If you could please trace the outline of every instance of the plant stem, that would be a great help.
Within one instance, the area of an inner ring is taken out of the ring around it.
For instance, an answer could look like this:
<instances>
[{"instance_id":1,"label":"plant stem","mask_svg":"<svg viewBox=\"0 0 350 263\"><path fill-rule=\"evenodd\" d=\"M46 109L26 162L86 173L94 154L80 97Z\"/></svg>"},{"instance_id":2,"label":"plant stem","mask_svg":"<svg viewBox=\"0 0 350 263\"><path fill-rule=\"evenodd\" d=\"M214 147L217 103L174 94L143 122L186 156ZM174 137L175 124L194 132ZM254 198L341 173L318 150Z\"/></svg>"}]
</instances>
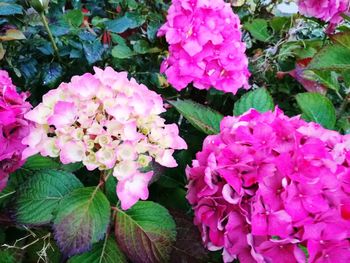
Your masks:
<instances>
[{"instance_id":1,"label":"plant stem","mask_svg":"<svg viewBox=\"0 0 350 263\"><path fill-rule=\"evenodd\" d=\"M47 19L43 11L42 13L41 11L40 16L42 21L47 32L52 46L56 57L59 61L60 59L59 51L55 42L51 31L47 22Z\"/></svg>"}]
</instances>

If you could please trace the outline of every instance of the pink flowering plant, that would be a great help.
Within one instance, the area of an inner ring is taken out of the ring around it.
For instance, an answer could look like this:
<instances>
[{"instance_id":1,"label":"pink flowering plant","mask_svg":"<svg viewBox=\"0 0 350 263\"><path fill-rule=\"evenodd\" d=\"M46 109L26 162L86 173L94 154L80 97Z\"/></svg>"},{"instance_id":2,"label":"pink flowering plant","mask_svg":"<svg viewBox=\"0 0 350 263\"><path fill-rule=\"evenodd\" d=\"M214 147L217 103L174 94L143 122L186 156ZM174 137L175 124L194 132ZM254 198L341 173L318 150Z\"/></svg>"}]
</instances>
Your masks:
<instances>
[{"instance_id":1,"label":"pink flowering plant","mask_svg":"<svg viewBox=\"0 0 350 263\"><path fill-rule=\"evenodd\" d=\"M0 70L0 146L1 144L0 153L0 192L4 189L8 180L9 174L15 171L24 164L24 159L23 152L26 147L22 142L23 138L29 134L30 122L24 118L24 114L30 110L31 106L26 100L29 94L22 92L17 92L16 88L13 84L11 79L9 76L7 71Z\"/></svg>"},{"instance_id":2,"label":"pink flowering plant","mask_svg":"<svg viewBox=\"0 0 350 263\"><path fill-rule=\"evenodd\" d=\"M250 74L248 68L248 60L245 54L246 47L242 40L241 27L239 17L232 10L229 4L222 0L204 1L189 0L181 1L174 0L168 11L167 21L158 32L159 37L165 35L169 46L169 57L162 63L161 72L165 72L169 82L176 90L181 90L187 87L192 81L194 87L200 89L208 89L212 87L225 92L230 92L235 94L239 88L249 89L248 79Z\"/></svg>"},{"instance_id":3,"label":"pink flowering plant","mask_svg":"<svg viewBox=\"0 0 350 263\"><path fill-rule=\"evenodd\" d=\"M186 169L189 182L187 198L194 208L195 224L199 226L204 244L211 250L223 249L223 262L230 262L234 259L238 259L242 262L273 262L277 259L285 259L289 262L306 262L306 256L301 248L306 248L308 252L308 262L346 262L350 260L349 223L348 154L349 136L343 136L336 132L327 130L314 123L307 123L298 117L290 118L277 108L274 112L260 113L254 109L238 117L226 117L221 123L220 134L209 136L205 139L202 150L197 155L191 166Z\"/></svg>"},{"instance_id":4,"label":"pink flowering plant","mask_svg":"<svg viewBox=\"0 0 350 263\"><path fill-rule=\"evenodd\" d=\"M187 149L186 142L178 135L179 131L176 124L165 124L165 120L158 115L165 111L163 102L160 96L143 85L137 83L135 79L128 79L126 72L117 72L108 66L105 70L96 67L94 75L89 73L79 76L74 76L70 83L63 83L56 89L50 91L43 96L43 102L26 114L25 118L35 124L28 135L22 141L27 147L23 153L24 158L39 153L43 156L58 157L63 164L81 162L90 171L97 169L110 172L118 181L116 192L120 200L122 209L128 209L140 199L144 200L148 199L148 185L154 174L152 170L148 171L153 161L165 167L176 167L177 163L173 157L174 150Z\"/></svg>"},{"instance_id":5,"label":"pink flowering plant","mask_svg":"<svg viewBox=\"0 0 350 263\"><path fill-rule=\"evenodd\" d=\"M156 0L152 1L110 0L55 1L43 0L7 0L0 2L0 262L125 263L209 262L260 263L309 263L350 262L350 40L350 0Z\"/></svg>"},{"instance_id":6,"label":"pink flowering plant","mask_svg":"<svg viewBox=\"0 0 350 263\"><path fill-rule=\"evenodd\" d=\"M350 2L347 0L328 0L324 1L324 0L319 1L311 0L299 0L298 2L300 13L307 16L311 17L315 17L324 21L329 22L335 24L341 22L343 13L349 13L349 8Z\"/></svg>"}]
</instances>

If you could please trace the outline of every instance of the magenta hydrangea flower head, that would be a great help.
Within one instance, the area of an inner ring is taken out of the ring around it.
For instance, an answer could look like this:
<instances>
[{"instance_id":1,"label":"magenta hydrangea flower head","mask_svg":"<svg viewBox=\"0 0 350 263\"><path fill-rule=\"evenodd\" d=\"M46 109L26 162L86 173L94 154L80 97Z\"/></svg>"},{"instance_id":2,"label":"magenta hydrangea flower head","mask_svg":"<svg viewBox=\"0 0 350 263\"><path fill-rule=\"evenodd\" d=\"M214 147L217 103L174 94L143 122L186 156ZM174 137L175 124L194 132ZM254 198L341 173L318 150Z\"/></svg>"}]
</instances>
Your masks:
<instances>
[{"instance_id":1,"label":"magenta hydrangea flower head","mask_svg":"<svg viewBox=\"0 0 350 263\"><path fill-rule=\"evenodd\" d=\"M168 12L167 21L159 30L158 36L166 35L166 39L169 44L169 57L162 63L161 72L165 72L169 82L179 91L185 88L191 81L195 87L199 89L208 89L212 87L225 92L232 92L234 95L240 87L249 88L248 81L250 74L248 70L248 60L245 54L245 45L241 40L240 20L238 16L234 14L229 4L221 0L173 0Z\"/></svg>"},{"instance_id":2,"label":"magenta hydrangea flower head","mask_svg":"<svg viewBox=\"0 0 350 263\"><path fill-rule=\"evenodd\" d=\"M253 109L241 116L224 118L221 124L221 132L217 135L208 136L204 142L202 151L196 154L196 158L186 172L189 181L187 198L193 207L195 216L194 222L200 229L204 244L211 250L223 249L223 260L228 263L238 258L242 262L282 262L307 262L301 247L307 248L309 255L308 262L350 262L350 188L349 163L350 137L341 135L334 131L327 130L314 123L307 123L298 117L290 118L277 108L274 112L260 113Z\"/></svg>"},{"instance_id":3,"label":"magenta hydrangea flower head","mask_svg":"<svg viewBox=\"0 0 350 263\"><path fill-rule=\"evenodd\" d=\"M349 11L349 7L350 1L348 0L298 0L299 10L302 14L310 17L314 17L333 24L337 24L342 21L341 14Z\"/></svg>"},{"instance_id":4,"label":"magenta hydrangea flower head","mask_svg":"<svg viewBox=\"0 0 350 263\"><path fill-rule=\"evenodd\" d=\"M148 170L150 164L154 161L163 166L174 167L178 165L173 157L174 150L187 148L185 141L180 137L178 127L174 124L165 124L165 120L158 115L165 111L162 98L142 84L138 84L135 79L128 79L126 72L117 72L108 66L105 70L94 68L95 74L87 73L81 76L74 76L69 83L63 83L56 89L50 91L44 95L42 103L24 116L35 124L30 133L23 141L28 147L24 153L25 157L38 153L44 156L59 157L63 164L82 162L88 170L113 170L113 175L118 179L117 192L123 209L128 209L140 199L144 200L148 198L148 185L154 173Z\"/></svg>"},{"instance_id":5,"label":"magenta hydrangea flower head","mask_svg":"<svg viewBox=\"0 0 350 263\"><path fill-rule=\"evenodd\" d=\"M26 100L29 94L25 93L18 93L15 86L12 83L11 79L6 71L0 69L0 146L0 192L6 185L9 174L13 172L23 165L24 161L22 157L22 153L25 147L21 142L24 137L29 133L29 123L24 118L24 114L30 110L31 106Z\"/></svg>"}]
</instances>

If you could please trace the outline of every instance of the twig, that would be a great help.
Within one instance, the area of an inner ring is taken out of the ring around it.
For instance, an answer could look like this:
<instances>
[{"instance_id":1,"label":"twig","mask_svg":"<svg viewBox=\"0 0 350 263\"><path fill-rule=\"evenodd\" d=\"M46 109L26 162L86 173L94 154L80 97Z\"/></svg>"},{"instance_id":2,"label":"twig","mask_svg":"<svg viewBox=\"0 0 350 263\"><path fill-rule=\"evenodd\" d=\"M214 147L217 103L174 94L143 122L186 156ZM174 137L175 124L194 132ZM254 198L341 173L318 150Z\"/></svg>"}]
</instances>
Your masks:
<instances>
[{"instance_id":1,"label":"twig","mask_svg":"<svg viewBox=\"0 0 350 263\"><path fill-rule=\"evenodd\" d=\"M61 59L59 53L59 51L56 44L51 31L47 22L47 19L43 11L42 13L41 11L40 16L42 21L47 32L52 46L54 51L55 55L60 62Z\"/></svg>"}]
</instances>

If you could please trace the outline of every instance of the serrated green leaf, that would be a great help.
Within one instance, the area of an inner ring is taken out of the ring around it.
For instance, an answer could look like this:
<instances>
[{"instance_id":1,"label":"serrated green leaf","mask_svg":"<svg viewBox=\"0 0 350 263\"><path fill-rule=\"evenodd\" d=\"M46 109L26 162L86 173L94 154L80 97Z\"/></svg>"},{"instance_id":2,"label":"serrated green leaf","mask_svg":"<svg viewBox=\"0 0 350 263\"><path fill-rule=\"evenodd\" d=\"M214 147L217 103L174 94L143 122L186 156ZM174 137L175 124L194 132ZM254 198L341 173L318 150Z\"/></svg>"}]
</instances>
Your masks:
<instances>
[{"instance_id":1,"label":"serrated green leaf","mask_svg":"<svg viewBox=\"0 0 350 263\"><path fill-rule=\"evenodd\" d=\"M97 243L93 246L91 250L82 254L74 256L68 260L68 263L80 263L84 262L93 263L128 263L126 258L117 245L113 237L108 237L103 240Z\"/></svg>"},{"instance_id":2,"label":"serrated green leaf","mask_svg":"<svg viewBox=\"0 0 350 263\"><path fill-rule=\"evenodd\" d=\"M348 49L350 49L350 32L341 32L343 33L339 33L331 35L330 36L330 37L334 43L335 43L339 44Z\"/></svg>"},{"instance_id":3,"label":"serrated green leaf","mask_svg":"<svg viewBox=\"0 0 350 263\"><path fill-rule=\"evenodd\" d=\"M40 155L36 155L29 157L23 167L24 169L29 170L38 171L36 170L51 169L58 169L60 166L60 164L56 162L52 159L48 157L44 157Z\"/></svg>"},{"instance_id":4,"label":"serrated green leaf","mask_svg":"<svg viewBox=\"0 0 350 263\"><path fill-rule=\"evenodd\" d=\"M322 49L315 55L310 63L307 68L311 70L348 70L350 69L350 50L342 45L337 44L333 45L327 46Z\"/></svg>"},{"instance_id":5,"label":"serrated green leaf","mask_svg":"<svg viewBox=\"0 0 350 263\"><path fill-rule=\"evenodd\" d=\"M110 218L110 206L108 200L102 192L94 187L76 189L62 199L58 208L56 217L54 220L54 228L55 238L62 253L68 256L70 256L87 251L92 245L102 239L106 233Z\"/></svg>"},{"instance_id":6,"label":"serrated green leaf","mask_svg":"<svg viewBox=\"0 0 350 263\"><path fill-rule=\"evenodd\" d=\"M84 54L86 59L90 65L91 65L97 62L98 61L102 60L102 56L104 51L103 44L102 46L101 42L97 39L92 42L84 42L83 45Z\"/></svg>"},{"instance_id":7,"label":"serrated green leaf","mask_svg":"<svg viewBox=\"0 0 350 263\"><path fill-rule=\"evenodd\" d=\"M0 15L3 16L19 14L22 14L23 12L23 10L21 6L16 4L3 2L0 2Z\"/></svg>"},{"instance_id":8,"label":"serrated green leaf","mask_svg":"<svg viewBox=\"0 0 350 263\"><path fill-rule=\"evenodd\" d=\"M127 12L124 16L117 19L105 22L107 28L110 32L117 33L122 33L129 29L131 29L136 28L140 26L146 21L144 16L139 14Z\"/></svg>"},{"instance_id":9,"label":"serrated green leaf","mask_svg":"<svg viewBox=\"0 0 350 263\"><path fill-rule=\"evenodd\" d=\"M321 71L317 70L311 71L306 70L305 72L304 70L304 76L308 79L314 81L316 81L321 84L328 88L333 90L338 91L340 87L338 80L338 75L336 72L328 71Z\"/></svg>"},{"instance_id":10,"label":"serrated green leaf","mask_svg":"<svg viewBox=\"0 0 350 263\"><path fill-rule=\"evenodd\" d=\"M324 127L329 129L333 129L335 125L336 121L336 112L334 107L331 101L326 97L318 93L300 93L296 97L297 102L303 113L302 117L308 121L312 121L316 122L320 124Z\"/></svg>"},{"instance_id":11,"label":"serrated green leaf","mask_svg":"<svg viewBox=\"0 0 350 263\"><path fill-rule=\"evenodd\" d=\"M68 12L64 14L64 18L68 23L74 27L80 27L83 22L84 16L81 10L75 9L76 10L72 10L66 11Z\"/></svg>"},{"instance_id":12,"label":"serrated green leaf","mask_svg":"<svg viewBox=\"0 0 350 263\"><path fill-rule=\"evenodd\" d=\"M242 114L249 110L249 109L254 108L260 112L265 112L274 109L274 105L273 100L271 96L268 91L264 88L260 88L253 90L243 95L235 104L233 113L237 116Z\"/></svg>"},{"instance_id":13,"label":"serrated green leaf","mask_svg":"<svg viewBox=\"0 0 350 263\"><path fill-rule=\"evenodd\" d=\"M270 35L268 31L268 24L267 20L258 18L260 19L255 19L248 23L244 24L244 28L250 32L252 36L256 39L264 42L268 40L270 37Z\"/></svg>"},{"instance_id":14,"label":"serrated green leaf","mask_svg":"<svg viewBox=\"0 0 350 263\"><path fill-rule=\"evenodd\" d=\"M176 101L169 101L169 103L173 105L194 127L203 132L207 134L216 134L220 132L220 123L223 117L220 113L202 105L197 103L190 100L178 100Z\"/></svg>"},{"instance_id":15,"label":"serrated green leaf","mask_svg":"<svg viewBox=\"0 0 350 263\"><path fill-rule=\"evenodd\" d=\"M160 205L156 203L148 201L140 201L127 211L117 210L115 224L115 233L117 242L122 250L128 257L133 262L153 263L154 262L168 262L172 248L171 247L175 240L176 234L176 228L174 220L166 209Z\"/></svg>"},{"instance_id":16,"label":"serrated green leaf","mask_svg":"<svg viewBox=\"0 0 350 263\"><path fill-rule=\"evenodd\" d=\"M113 57L117 58L122 59L128 58L136 54L129 48L129 47L125 45L121 45L119 44L112 49L112 53L111 53Z\"/></svg>"},{"instance_id":17,"label":"serrated green leaf","mask_svg":"<svg viewBox=\"0 0 350 263\"><path fill-rule=\"evenodd\" d=\"M18 192L16 200L16 222L23 224L42 224L49 223L53 218L53 214L62 198L75 189L83 187L82 183L72 174L67 172L54 170L44 170L38 172L22 185Z\"/></svg>"}]
</instances>

